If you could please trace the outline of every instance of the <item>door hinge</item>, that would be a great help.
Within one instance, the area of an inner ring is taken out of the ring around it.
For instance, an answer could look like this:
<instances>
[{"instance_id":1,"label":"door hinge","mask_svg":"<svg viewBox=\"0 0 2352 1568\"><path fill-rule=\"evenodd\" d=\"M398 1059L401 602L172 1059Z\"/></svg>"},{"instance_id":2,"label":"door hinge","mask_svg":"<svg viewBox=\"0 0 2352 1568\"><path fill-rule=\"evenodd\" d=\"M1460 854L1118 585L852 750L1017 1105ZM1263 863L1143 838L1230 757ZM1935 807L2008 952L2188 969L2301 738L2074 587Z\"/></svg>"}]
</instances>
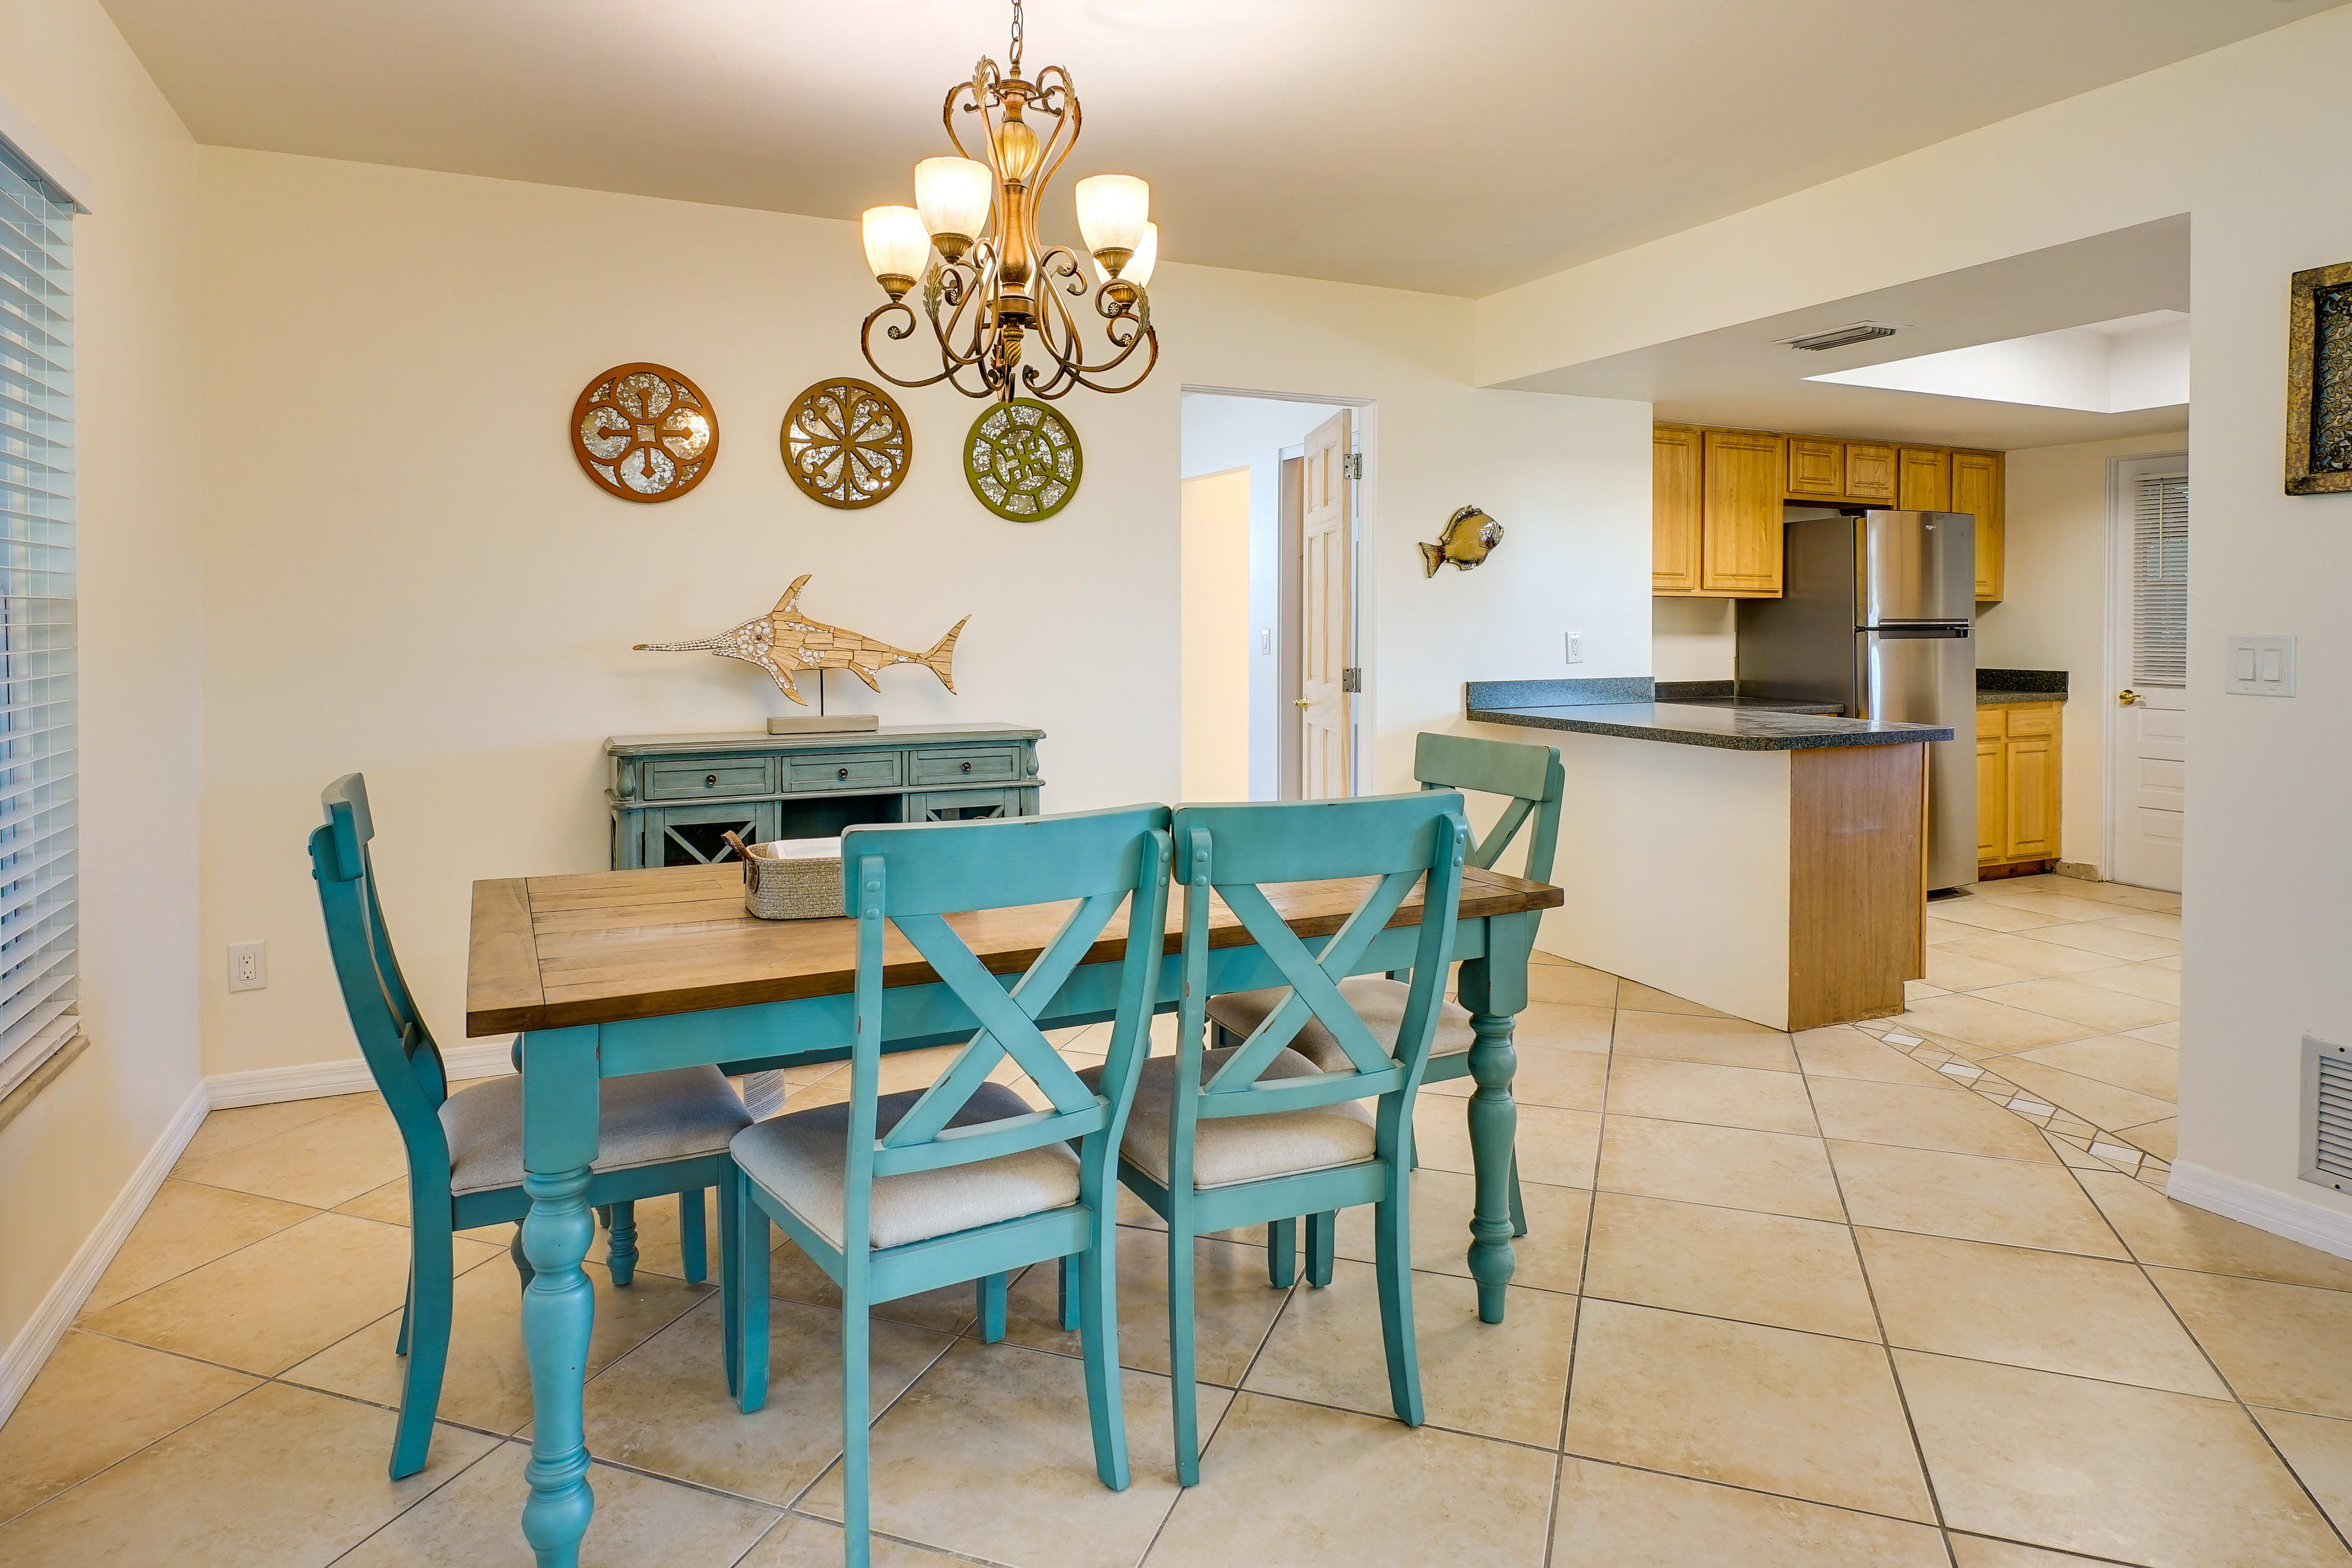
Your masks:
<instances>
[{"instance_id":1,"label":"door hinge","mask_svg":"<svg viewBox=\"0 0 2352 1568\"><path fill-rule=\"evenodd\" d=\"M1362 689L1362 670L1356 667L1349 667L1342 669L1340 687L1343 692L1351 693L1360 693Z\"/></svg>"},{"instance_id":2,"label":"door hinge","mask_svg":"<svg viewBox=\"0 0 2352 1568\"><path fill-rule=\"evenodd\" d=\"M1360 480L1364 477L1363 456L1360 452L1342 454L1342 477Z\"/></svg>"}]
</instances>

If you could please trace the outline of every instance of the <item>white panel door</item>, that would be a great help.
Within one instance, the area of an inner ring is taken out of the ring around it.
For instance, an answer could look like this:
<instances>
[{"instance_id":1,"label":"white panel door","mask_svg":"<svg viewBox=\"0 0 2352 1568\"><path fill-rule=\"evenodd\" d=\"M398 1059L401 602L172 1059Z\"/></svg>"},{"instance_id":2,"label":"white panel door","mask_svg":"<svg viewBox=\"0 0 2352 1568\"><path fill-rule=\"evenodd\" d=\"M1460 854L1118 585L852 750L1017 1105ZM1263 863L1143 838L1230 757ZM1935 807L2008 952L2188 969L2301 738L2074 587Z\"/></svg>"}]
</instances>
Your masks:
<instances>
[{"instance_id":1,"label":"white panel door","mask_svg":"<svg viewBox=\"0 0 2352 1568\"><path fill-rule=\"evenodd\" d=\"M1299 794L1305 799L1345 797L1351 793L1349 746L1352 719L1344 674L1352 661L1350 593L1352 480L1349 473L1350 411L1343 409L1307 436L1303 453L1300 596Z\"/></svg>"},{"instance_id":2,"label":"white panel door","mask_svg":"<svg viewBox=\"0 0 2352 1568\"><path fill-rule=\"evenodd\" d=\"M2121 688L2109 698L2116 705L2109 759L2110 861L2105 873L2111 880L2177 892L2181 888L2188 728L2187 566L2189 520L2187 458L2179 455L2123 460L2116 465L2111 552L2115 592L2110 610L2114 668L2123 674Z\"/></svg>"}]
</instances>

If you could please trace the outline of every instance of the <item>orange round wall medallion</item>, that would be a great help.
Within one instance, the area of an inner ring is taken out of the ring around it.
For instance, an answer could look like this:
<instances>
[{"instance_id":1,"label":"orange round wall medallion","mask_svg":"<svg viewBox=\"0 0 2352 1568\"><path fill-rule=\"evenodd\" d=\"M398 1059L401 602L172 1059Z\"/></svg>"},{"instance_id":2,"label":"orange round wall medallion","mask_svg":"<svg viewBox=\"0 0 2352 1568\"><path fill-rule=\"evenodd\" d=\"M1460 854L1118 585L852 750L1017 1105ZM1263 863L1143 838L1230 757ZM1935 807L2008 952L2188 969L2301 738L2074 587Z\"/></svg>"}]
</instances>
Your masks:
<instances>
[{"instance_id":1,"label":"orange round wall medallion","mask_svg":"<svg viewBox=\"0 0 2352 1568\"><path fill-rule=\"evenodd\" d=\"M720 433L710 402L688 378L665 366L641 363L615 366L593 379L576 402L570 428L572 448L583 469L607 493L635 502L666 502L688 492L706 477L715 460Z\"/></svg>"}]
</instances>

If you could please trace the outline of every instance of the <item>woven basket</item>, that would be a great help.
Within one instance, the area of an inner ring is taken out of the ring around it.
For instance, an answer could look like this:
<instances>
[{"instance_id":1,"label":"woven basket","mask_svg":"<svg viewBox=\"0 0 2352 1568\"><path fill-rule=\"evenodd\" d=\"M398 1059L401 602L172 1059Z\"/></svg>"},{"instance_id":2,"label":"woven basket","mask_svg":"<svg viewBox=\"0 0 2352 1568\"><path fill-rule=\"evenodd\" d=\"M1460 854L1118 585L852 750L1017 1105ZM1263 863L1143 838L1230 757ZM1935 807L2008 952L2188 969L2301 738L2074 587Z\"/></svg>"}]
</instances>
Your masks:
<instances>
[{"instance_id":1,"label":"woven basket","mask_svg":"<svg viewBox=\"0 0 2352 1568\"><path fill-rule=\"evenodd\" d=\"M783 840L748 846L730 832L725 838L741 858L744 868L744 903L748 913L763 920L838 918L845 914L840 837Z\"/></svg>"}]
</instances>

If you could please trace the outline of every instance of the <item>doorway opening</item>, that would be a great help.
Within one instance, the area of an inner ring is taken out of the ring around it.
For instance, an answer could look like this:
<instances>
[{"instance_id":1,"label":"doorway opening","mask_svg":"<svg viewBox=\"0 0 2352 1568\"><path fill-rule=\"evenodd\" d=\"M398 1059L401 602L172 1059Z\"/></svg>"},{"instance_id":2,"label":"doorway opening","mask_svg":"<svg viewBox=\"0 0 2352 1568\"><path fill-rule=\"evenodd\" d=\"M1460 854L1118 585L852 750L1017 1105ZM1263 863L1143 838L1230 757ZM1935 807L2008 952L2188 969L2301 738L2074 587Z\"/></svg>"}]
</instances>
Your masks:
<instances>
[{"instance_id":1,"label":"doorway opening","mask_svg":"<svg viewBox=\"0 0 2352 1568\"><path fill-rule=\"evenodd\" d=\"M1370 732L1360 630L1367 620L1361 560L1371 406L1365 401L1187 386L1181 403L1181 795L1185 801L1325 798L1357 794L1363 767L1361 737Z\"/></svg>"},{"instance_id":2,"label":"doorway opening","mask_svg":"<svg viewBox=\"0 0 2352 1568\"><path fill-rule=\"evenodd\" d=\"M2104 863L2108 880L2178 893L2181 888L2188 710L2188 552L2190 521L2188 458L2183 452L2109 460L2107 690L2115 692L2107 715Z\"/></svg>"}]
</instances>

